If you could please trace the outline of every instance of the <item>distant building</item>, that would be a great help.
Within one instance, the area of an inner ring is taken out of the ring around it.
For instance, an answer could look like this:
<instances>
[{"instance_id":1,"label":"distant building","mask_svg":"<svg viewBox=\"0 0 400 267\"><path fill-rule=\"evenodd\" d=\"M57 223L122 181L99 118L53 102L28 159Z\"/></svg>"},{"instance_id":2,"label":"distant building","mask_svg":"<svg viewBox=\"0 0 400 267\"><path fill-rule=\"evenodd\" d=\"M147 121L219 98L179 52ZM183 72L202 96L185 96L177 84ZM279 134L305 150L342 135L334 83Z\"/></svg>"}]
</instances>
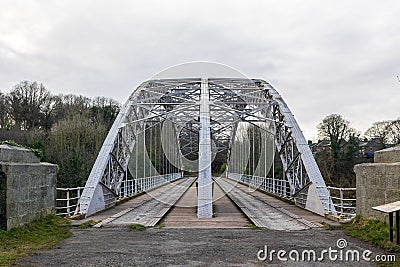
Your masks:
<instances>
[{"instance_id":1,"label":"distant building","mask_svg":"<svg viewBox=\"0 0 400 267\"><path fill-rule=\"evenodd\" d=\"M374 152L391 146L387 144L383 144L381 138L376 137L378 138L372 138L371 140L365 139L359 142L359 152L357 157L373 158L374 156ZM327 155L330 156L331 150L330 145L331 145L329 140L318 140L318 142L314 143L313 144L310 140L308 143L311 150L314 156L314 157L318 154L322 153ZM347 146L343 143L343 147Z\"/></svg>"},{"instance_id":2,"label":"distant building","mask_svg":"<svg viewBox=\"0 0 400 267\"><path fill-rule=\"evenodd\" d=\"M330 145L331 145L329 140L318 140L318 142L316 143L309 142L309 145L312 152L315 158L316 154L322 153L329 154L330 154Z\"/></svg>"},{"instance_id":3,"label":"distant building","mask_svg":"<svg viewBox=\"0 0 400 267\"><path fill-rule=\"evenodd\" d=\"M359 144L360 150L360 154L367 158L373 158L376 151L386 148L391 146L392 145L385 144L383 143L381 138L377 137L376 137L369 140L365 138L362 142L361 140Z\"/></svg>"}]
</instances>

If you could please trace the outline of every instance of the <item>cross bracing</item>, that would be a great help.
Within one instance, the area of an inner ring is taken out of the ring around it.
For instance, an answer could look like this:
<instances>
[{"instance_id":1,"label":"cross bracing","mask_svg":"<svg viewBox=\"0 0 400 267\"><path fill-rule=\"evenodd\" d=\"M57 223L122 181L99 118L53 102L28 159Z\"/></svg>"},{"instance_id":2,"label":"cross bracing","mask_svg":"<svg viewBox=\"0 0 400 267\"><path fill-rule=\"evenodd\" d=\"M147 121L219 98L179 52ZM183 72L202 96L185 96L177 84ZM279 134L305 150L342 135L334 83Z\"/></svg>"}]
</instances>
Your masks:
<instances>
[{"instance_id":1,"label":"cross bracing","mask_svg":"<svg viewBox=\"0 0 400 267\"><path fill-rule=\"evenodd\" d=\"M295 201L297 205L321 214L332 208L329 193L325 187L325 183L306 141L292 113L277 91L268 83L262 80L231 78L185 78L180 79L159 79L146 81L135 90L121 109L103 145L91 172L80 200L79 213L91 214L114 205L118 199L130 196L142 190L139 179L152 177L161 183L181 178L184 171L197 172L201 164L209 165L216 155L225 155L227 166L226 177L240 181L254 179L263 182L271 175L276 152L282 162L283 170L282 179L289 184L287 197ZM206 144L209 163L201 163L201 145L204 144L201 136L209 136L212 142ZM210 133L202 132L206 124ZM208 119L204 120L204 114L209 114Z\"/></svg>"}]
</instances>

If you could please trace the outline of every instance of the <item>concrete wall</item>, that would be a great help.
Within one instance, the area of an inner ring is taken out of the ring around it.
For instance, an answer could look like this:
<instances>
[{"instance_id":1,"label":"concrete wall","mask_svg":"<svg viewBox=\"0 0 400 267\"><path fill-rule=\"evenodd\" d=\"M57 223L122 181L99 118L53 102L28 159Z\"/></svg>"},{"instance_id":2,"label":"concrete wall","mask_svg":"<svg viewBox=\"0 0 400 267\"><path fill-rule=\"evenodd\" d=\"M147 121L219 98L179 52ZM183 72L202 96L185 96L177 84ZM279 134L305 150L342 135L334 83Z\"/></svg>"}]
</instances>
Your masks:
<instances>
[{"instance_id":1,"label":"concrete wall","mask_svg":"<svg viewBox=\"0 0 400 267\"><path fill-rule=\"evenodd\" d=\"M359 164L354 167L354 170L356 174L357 202L357 213L365 217L372 217L380 219L384 219L388 216L378 211L371 210L373 206L377 206L400 200L400 146L377 151L374 156L374 163Z\"/></svg>"},{"instance_id":2,"label":"concrete wall","mask_svg":"<svg viewBox=\"0 0 400 267\"><path fill-rule=\"evenodd\" d=\"M4 145L0 145L0 207L0 227L7 230L13 227L17 227L47 215L55 213L55 196L57 165L42 163L28 150Z\"/></svg>"}]
</instances>

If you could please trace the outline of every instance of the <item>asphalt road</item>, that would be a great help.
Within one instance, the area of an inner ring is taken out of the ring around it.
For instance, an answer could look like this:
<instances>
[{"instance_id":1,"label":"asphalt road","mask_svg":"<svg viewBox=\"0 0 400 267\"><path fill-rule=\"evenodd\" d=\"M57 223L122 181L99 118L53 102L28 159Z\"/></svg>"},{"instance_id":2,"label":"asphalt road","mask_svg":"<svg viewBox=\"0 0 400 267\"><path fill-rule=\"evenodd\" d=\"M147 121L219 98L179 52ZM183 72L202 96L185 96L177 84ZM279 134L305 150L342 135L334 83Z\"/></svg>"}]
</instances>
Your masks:
<instances>
[{"instance_id":1,"label":"asphalt road","mask_svg":"<svg viewBox=\"0 0 400 267\"><path fill-rule=\"evenodd\" d=\"M286 254L281 257L288 258L288 253L292 250L296 250L301 254L306 250L314 249L318 258L322 250L331 248L337 250L337 254L333 251L332 256L339 255L341 250L344 256L348 250L358 250L360 254L367 249L371 250L373 254L368 257L374 258L376 254L382 254L383 252L356 239L345 236L341 230L312 229L299 231L283 231L247 229L196 229L150 228L144 231L132 230L126 227L118 228L104 228L72 229L73 236L61 242L58 248L40 252L28 257L20 259L17 263L18 266L262 266L266 265L281 266L376 266L373 262L360 261L360 262L346 261L343 255L343 260L330 261L328 253L324 253L324 261L320 262L308 261L282 261L277 259L277 255L273 253L273 261L262 261L257 258L257 253L267 245L269 254L272 250L285 250ZM336 240L345 238L348 245L342 249L338 249ZM296 257L295 251L291 253L292 257ZM259 256L265 256L262 251Z\"/></svg>"}]
</instances>

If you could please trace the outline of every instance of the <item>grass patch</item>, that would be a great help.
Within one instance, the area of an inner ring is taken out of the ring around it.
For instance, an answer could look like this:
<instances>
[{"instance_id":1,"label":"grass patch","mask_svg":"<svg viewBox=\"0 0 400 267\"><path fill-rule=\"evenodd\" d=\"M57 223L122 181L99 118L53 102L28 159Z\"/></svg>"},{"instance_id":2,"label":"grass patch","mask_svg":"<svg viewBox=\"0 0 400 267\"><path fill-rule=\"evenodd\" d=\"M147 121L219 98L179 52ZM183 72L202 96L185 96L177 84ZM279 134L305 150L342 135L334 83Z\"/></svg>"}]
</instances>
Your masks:
<instances>
[{"instance_id":1,"label":"grass patch","mask_svg":"<svg viewBox=\"0 0 400 267\"><path fill-rule=\"evenodd\" d=\"M53 215L47 217L28 224L24 226L12 229L8 231L0 230L0 266L9 266L13 264L17 258L25 256L33 250L46 249L53 247L61 240L71 236L71 233L69 232L70 226L66 219Z\"/></svg>"},{"instance_id":2,"label":"grass patch","mask_svg":"<svg viewBox=\"0 0 400 267\"><path fill-rule=\"evenodd\" d=\"M198 173L194 173L185 171L184 173L184 177L198 177Z\"/></svg>"},{"instance_id":3,"label":"grass patch","mask_svg":"<svg viewBox=\"0 0 400 267\"><path fill-rule=\"evenodd\" d=\"M130 229L135 230L143 231L147 229L146 226L139 224L131 224L130 227Z\"/></svg>"},{"instance_id":4,"label":"grass patch","mask_svg":"<svg viewBox=\"0 0 400 267\"><path fill-rule=\"evenodd\" d=\"M338 225L325 225L326 228L330 230L335 230L339 229L343 230L346 235L354 237L390 252L391 255L396 254L396 262L375 262L379 266L400 266L400 263L398 253L400 250L400 246L396 245L396 244L389 241L389 226L385 222L375 219L368 219L357 215L354 219L349 222Z\"/></svg>"},{"instance_id":5,"label":"grass patch","mask_svg":"<svg viewBox=\"0 0 400 267\"><path fill-rule=\"evenodd\" d=\"M77 214L75 215L71 215L73 216L69 217L69 219L74 220L81 220L85 218L85 214Z\"/></svg>"},{"instance_id":6,"label":"grass patch","mask_svg":"<svg viewBox=\"0 0 400 267\"><path fill-rule=\"evenodd\" d=\"M396 245L396 244L389 241L389 226L385 222L375 219L367 219L357 215L353 220L347 223L343 224L343 229L345 234L354 237L371 244L389 251L400 252L400 246Z\"/></svg>"},{"instance_id":7,"label":"grass patch","mask_svg":"<svg viewBox=\"0 0 400 267\"><path fill-rule=\"evenodd\" d=\"M98 221L91 220L87 221L78 226L78 228L85 229L93 226L97 224L98 223L100 222Z\"/></svg>"},{"instance_id":8,"label":"grass patch","mask_svg":"<svg viewBox=\"0 0 400 267\"><path fill-rule=\"evenodd\" d=\"M256 230L262 229L261 228L253 224L246 224L245 227L250 228Z\"/></svg>"}]
</instances>

